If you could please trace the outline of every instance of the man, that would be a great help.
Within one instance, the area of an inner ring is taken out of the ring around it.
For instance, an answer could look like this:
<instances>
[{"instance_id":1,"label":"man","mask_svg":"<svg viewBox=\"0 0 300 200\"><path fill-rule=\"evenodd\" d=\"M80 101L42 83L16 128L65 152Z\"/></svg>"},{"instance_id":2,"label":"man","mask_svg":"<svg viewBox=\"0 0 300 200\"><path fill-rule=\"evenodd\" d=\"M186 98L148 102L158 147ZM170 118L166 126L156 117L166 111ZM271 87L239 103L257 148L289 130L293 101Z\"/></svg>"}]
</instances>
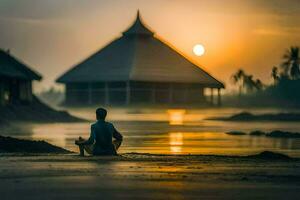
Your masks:
<instances>
[{"instance_id":1,"label":"man","mask_svg":"<svg viewBox=\"0 0 300 200\"><path fill-rule=\"evenodd\" d=\"M94 155L117 155L117 151L121 144L123 139L123 137L114 127L111 123L105 121L106 115L107 115L107 111L103 108L99 108L96 110L96 114L97 122L91 125L91 132L90 136L88 140L84 140L83 138L79 137L79 139L75 141L75 144L79 146L81 156L84 156L84 150L88 153ZM115 140L112 139L114 138Z\"/></svg>"}]
</instances>

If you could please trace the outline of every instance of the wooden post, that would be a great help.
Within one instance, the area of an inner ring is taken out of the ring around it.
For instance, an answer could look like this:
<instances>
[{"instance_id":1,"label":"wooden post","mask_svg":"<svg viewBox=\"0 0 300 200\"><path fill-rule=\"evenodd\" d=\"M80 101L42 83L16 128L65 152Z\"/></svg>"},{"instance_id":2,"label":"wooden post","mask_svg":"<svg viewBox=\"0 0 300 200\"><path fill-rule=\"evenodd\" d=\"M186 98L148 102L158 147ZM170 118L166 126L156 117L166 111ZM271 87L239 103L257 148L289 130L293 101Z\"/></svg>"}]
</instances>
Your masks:
<instances>
[{"instance_id":1,"label":"wooden post","mask_svg":"<svg viewBox=\"0 0 300 200\"><path fill-rule=\"evenodd\" d=\"M130 83L128 80L126 83L126 104L129 105L130 103L130 94L131 96L130 91Z\"/></svg>"},{"instance_id":2,"label":"wooden post","mask_svg":"<svg viewBox=\"0 0 300 200\"><path fill-rule=\"evenodd\" d=\"M105 105L108 105L109 103L109 92L108 83L107 82L103 83L105 84L104 93L105 91Z\"/></svg>"},{"instance_id":3,"label":"wooden post","mask_svg":"<svg viewBox=\"0 0 300 200\"><path fill-rule=\"evenodd\" d=\"M222 89L218 88L218 106L221 106L221 95L220 90Z\"/></svg>"},{"instance_id":4,"label":"wooden post","mask_svg":"<svg viewBox=\"0 0 300 200\"><path fill-rule=\"evenodd\" d=\"M214 105L214 99L213 88L211 88L211 105Z\"/></svg>"}]
</instances>

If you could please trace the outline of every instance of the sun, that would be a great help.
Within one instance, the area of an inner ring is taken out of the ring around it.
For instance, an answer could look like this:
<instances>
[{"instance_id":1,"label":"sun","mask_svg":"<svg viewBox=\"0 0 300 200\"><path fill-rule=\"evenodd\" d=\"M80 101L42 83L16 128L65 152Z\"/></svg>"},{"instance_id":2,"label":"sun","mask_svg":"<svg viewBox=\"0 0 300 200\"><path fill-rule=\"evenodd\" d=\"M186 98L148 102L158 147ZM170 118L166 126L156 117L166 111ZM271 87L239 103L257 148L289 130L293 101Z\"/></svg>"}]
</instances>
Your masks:
<instances>
[{"instance_id":1,"label":"sun","mask_svg":"<svg viewBox=\"0 0 300 200\"><path fill-rule=\"evenodd\" d=\"M193 48L193 51L196 56L200 56L204 55L205 51L205 50L204 46L200 44L196 44Z\"/></svg>"}]
</instances>

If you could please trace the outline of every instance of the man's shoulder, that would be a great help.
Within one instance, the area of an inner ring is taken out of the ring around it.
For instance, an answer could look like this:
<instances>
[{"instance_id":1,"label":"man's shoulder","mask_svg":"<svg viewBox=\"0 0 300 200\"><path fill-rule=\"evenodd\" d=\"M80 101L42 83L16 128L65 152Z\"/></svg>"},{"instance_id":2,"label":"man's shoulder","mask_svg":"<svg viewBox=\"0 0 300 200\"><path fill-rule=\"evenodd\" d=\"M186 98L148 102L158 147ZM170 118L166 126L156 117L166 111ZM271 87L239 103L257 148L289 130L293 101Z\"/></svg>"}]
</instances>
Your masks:
<instances>
[{"instance_id":1,"label":"man's shoulder","mask_svg":"<svg viewBox=\"0 0 300 200\"><path fill-rule=\"evenodd\" d=\"M106 120L103 124L103 122L99 123L101 122L96 122L91 125L92 128L100 125L101 126L105 125L109 127L114 127L112 123L110 122L106 122Z\"/></svg>"},{"instance_id":2,"label":"man's shoulder","mask_svg":"<svg viewBox=\"0 0 300 200\"><path fill-rule=\"evenodd\" d=\"M92 124L91 123L91 128L95 128L93 127L97 126L97 122L96 122Z\"/></svg>"},{"instance_id":3,"label":"man's shoulder","mask_svg":"<svg viewBox=\"0 0 300 200\"><path fill-rule=\"evenodd\" d=\"M107 126L112 127L114 127L112 123L110 122L105 122Z\"/></svg>"}]
</instances>

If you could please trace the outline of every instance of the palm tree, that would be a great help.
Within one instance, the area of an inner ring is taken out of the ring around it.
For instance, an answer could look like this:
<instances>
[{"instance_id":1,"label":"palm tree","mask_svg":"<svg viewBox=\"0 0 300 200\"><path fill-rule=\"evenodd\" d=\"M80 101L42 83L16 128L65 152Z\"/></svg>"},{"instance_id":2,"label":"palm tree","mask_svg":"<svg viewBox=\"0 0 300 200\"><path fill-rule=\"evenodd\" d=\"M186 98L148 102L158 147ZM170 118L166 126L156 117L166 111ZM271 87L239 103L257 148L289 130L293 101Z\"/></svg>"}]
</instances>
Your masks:
<instances>
[{"instance_id":1,"label":"palm tree","mask_svg":"<svg viewBox=\"0 0 300 200\"><path fill-rule=\"evenodd\" d=\"M253 75L245 75L244 80L244 86L247 90L247 92L253 92L256 88L256 83L253 79Z\"/></svg>"},{"instance_id":2,"label":"palm tree","mask_svg":"<svg viewBox=\"0 0 300 200\"><path fill-rule=\"evenodd\" d=\"M281 66L282 66L284 74L284 75L288 75L289 77L293 79L297 79L300 78L300 62L299 47L293 47L293 46L289 49L287 50L283 57L284 61Z\"/></svg>"},{"instance_id":3,"label":"palm tree","mask_svg":"<svg viewBox=\"0 0 300 200\"><path fill-rule=\"evenodd\" d=\"M278 70L278 69L275 65L272 69L271 77L272 77L274 81L274 86L276 84L279 79Z\"/></svg>"},{"instance_id":4,"label":"palm tree","mask_svg":"<svg viewBox=\"0 0 300 200\"><path fill-rule=\"evenodd\" d=\"M244 85L244 79L246 74L245 73L242 69L239 69L236 73L232 75L232 79L234 84L238 84L239 90L239 96L241 96L242 92L242 88Z\"/></svg>"},{"instance_id":5,"label":"palm tree","mask_svg":"<svg viewBox=\"0 0 300 200\"><path fill-rule=\"evenodd\" d=\"M260 81L262 80L257 79L255 82L255 87L258 91L263 89L264 88L264 84Z\"/></svg>"}]
</instances>

